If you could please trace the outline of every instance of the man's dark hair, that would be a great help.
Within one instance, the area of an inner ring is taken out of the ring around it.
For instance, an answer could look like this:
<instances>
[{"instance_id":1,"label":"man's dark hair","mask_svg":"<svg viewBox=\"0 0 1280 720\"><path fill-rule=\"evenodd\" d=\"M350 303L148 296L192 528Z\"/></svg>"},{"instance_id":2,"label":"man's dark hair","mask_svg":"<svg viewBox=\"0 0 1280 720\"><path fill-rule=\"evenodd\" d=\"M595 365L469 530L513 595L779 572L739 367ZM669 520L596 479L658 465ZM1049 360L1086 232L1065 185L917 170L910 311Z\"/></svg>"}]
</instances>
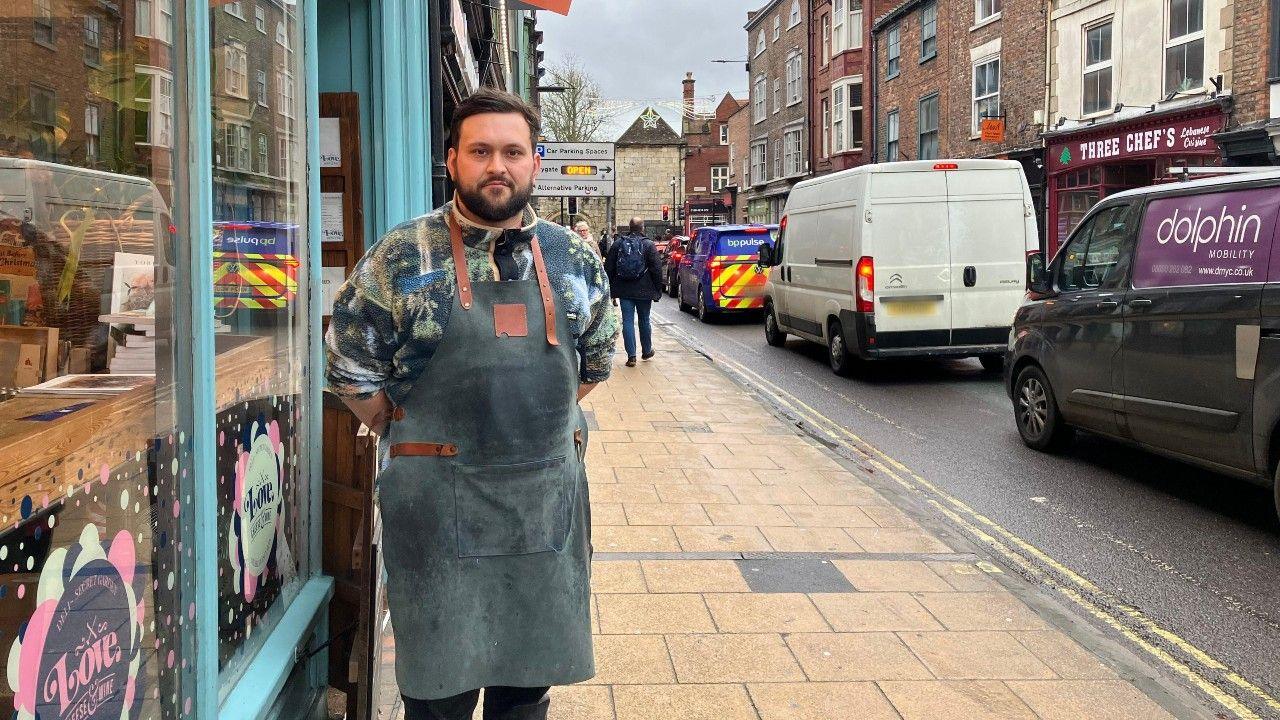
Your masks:
<instances>
[{"instance_id":1,"label":"man's dark hair","mask_svg":"<svg viewBox=\"0 0 1280 720\"><path fill-rule=\"evenodd\" d=\"M530 129L531 150L536 145L541 131L539 112L515 94L483 86L458 104L452 116L450 130L450 148L457 150L463 121L472 116L490 113L506 114L513 113L522 115Z\"/></svg>"},{"instance_id":2,"label":"man's dark hair","mask_svg":"<svg viewBox=\"0 0 1280 720\"><path fill-rule=\"evenodd\" d=\"M633 217L629 222L629 229L632 234L643 234L645 221L638 217Z\"/></svg>"}]
</instances>

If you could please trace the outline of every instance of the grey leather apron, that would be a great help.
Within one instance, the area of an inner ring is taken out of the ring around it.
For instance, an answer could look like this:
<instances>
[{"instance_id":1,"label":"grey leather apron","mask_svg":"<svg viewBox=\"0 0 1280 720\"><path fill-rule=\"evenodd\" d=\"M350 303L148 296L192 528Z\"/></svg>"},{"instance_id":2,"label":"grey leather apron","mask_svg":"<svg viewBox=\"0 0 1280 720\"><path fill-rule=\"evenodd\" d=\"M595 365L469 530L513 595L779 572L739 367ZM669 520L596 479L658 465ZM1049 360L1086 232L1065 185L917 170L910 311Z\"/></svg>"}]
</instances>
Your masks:
<instances>
[{"instance_id":1,"label":"grey leather apron","mask_svg":"<svg viewBox=\"0 0 1280 720\"><path fill-rule=\"evenodd\" d=\"M390 611L396 646L396 673L401 694L431 701L487 686L541 687L581 682L595 675L590 624L590 512L585 468L586 424L577 403L578 359L564 310L553 297L536 234L531 245L538 280L470 283L459 227L448 217L458 284L442 341L406 402L394 410L389 437L391 458L379 481Z\"/></svg>"}]
</instances>

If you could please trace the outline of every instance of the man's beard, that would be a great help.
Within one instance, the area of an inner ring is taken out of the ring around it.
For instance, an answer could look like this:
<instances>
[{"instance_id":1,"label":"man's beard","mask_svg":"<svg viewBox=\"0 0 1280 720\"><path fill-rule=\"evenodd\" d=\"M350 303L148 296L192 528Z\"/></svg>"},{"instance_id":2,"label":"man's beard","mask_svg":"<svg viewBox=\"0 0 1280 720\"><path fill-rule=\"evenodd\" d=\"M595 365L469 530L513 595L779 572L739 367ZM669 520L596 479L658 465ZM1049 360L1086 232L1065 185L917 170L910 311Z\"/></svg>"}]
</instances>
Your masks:
<instances>
[{"instance_id":1,"label":"man's beard","mask_svg":"<svg viewBox=\"0 0 1280 720\"><path fill-rule=\"evenodd\" d=\"M511 196L506 202L493 202L485 194L482 185L466 188L459 185L457 191L467 209L486 222L499 223L507 221L521 213L529 203L533 188L532 181L522 187L514 181L510 181Z\"/></svg>"}]
</instances>

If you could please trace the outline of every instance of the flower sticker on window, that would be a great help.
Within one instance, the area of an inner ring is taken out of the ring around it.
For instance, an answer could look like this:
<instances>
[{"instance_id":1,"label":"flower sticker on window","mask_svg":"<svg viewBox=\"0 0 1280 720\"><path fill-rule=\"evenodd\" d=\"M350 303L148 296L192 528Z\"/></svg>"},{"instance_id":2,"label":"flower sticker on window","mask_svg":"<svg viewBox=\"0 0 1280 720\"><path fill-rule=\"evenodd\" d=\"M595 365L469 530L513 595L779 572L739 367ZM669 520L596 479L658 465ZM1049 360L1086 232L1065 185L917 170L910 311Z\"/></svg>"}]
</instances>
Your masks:
<instances>
[{"instance_id":1,"label":"flower sticker on window","mask_svg":"<svg viewBox=\"0 0 1280 720\"><path fill-rule=\"evenodd\" d=\"M34 612L10 649L7 670L9 684L13 689L16 720L131 720L139 697L137 682L141 660L144 602L137 598L133 587L137 565L134 537L127 531L118 532L105 551L96 525L87 524L76 545L51 552L40 575Z\"/></svg>"},{"instance_id":2,"label":"flower sticker on window","mask_svg":"<svg viewBox=\"0 0 1280 720\"><path fill-rule=\"evenodd\" d=\"M284 451L279 422L272 420L269 424L261 414L257 420L247 424L244 436L238 448L239 455L235 470L235 482L232 517L227 549L234 573L233 583L247 601L253 602L260 584L266 581L271 567L276 566L277 544L282 532L284 495L282 486Z\"/></svg>"}]
</instances>

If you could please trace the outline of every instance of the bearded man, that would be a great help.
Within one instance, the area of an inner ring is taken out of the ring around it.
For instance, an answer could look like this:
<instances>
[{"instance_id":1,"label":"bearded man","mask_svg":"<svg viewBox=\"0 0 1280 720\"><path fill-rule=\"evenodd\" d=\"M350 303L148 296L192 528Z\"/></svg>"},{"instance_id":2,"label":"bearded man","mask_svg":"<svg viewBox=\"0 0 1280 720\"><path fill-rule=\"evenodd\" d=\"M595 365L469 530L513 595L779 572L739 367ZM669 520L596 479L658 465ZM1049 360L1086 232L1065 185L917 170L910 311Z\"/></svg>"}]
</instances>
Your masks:
<instances>
[{"instance_id":1,"label":"bearded man","mask_svg":"<svg viewBox=\"0 0 1280 720\"><path fill-rule=\"evenodd\" d=\"M537 218L528 203L541 163L535 149L540 124L536 111L515 95L484 88L463 101L453 114L447 166L457 189L453 200L434 212L396 227L368 252L337 297L328 332L327 384L389 448L378 489L389 602L396 645L396 673L408 720L469 720L484 689L484 720L545 719L550 686L584 681L594 675L589 606L590 522L585 457L588 427L577 402L608 376L618 325L610 309L608 284L599 257L580 236Z\"/></svg>"}]
</instances>

